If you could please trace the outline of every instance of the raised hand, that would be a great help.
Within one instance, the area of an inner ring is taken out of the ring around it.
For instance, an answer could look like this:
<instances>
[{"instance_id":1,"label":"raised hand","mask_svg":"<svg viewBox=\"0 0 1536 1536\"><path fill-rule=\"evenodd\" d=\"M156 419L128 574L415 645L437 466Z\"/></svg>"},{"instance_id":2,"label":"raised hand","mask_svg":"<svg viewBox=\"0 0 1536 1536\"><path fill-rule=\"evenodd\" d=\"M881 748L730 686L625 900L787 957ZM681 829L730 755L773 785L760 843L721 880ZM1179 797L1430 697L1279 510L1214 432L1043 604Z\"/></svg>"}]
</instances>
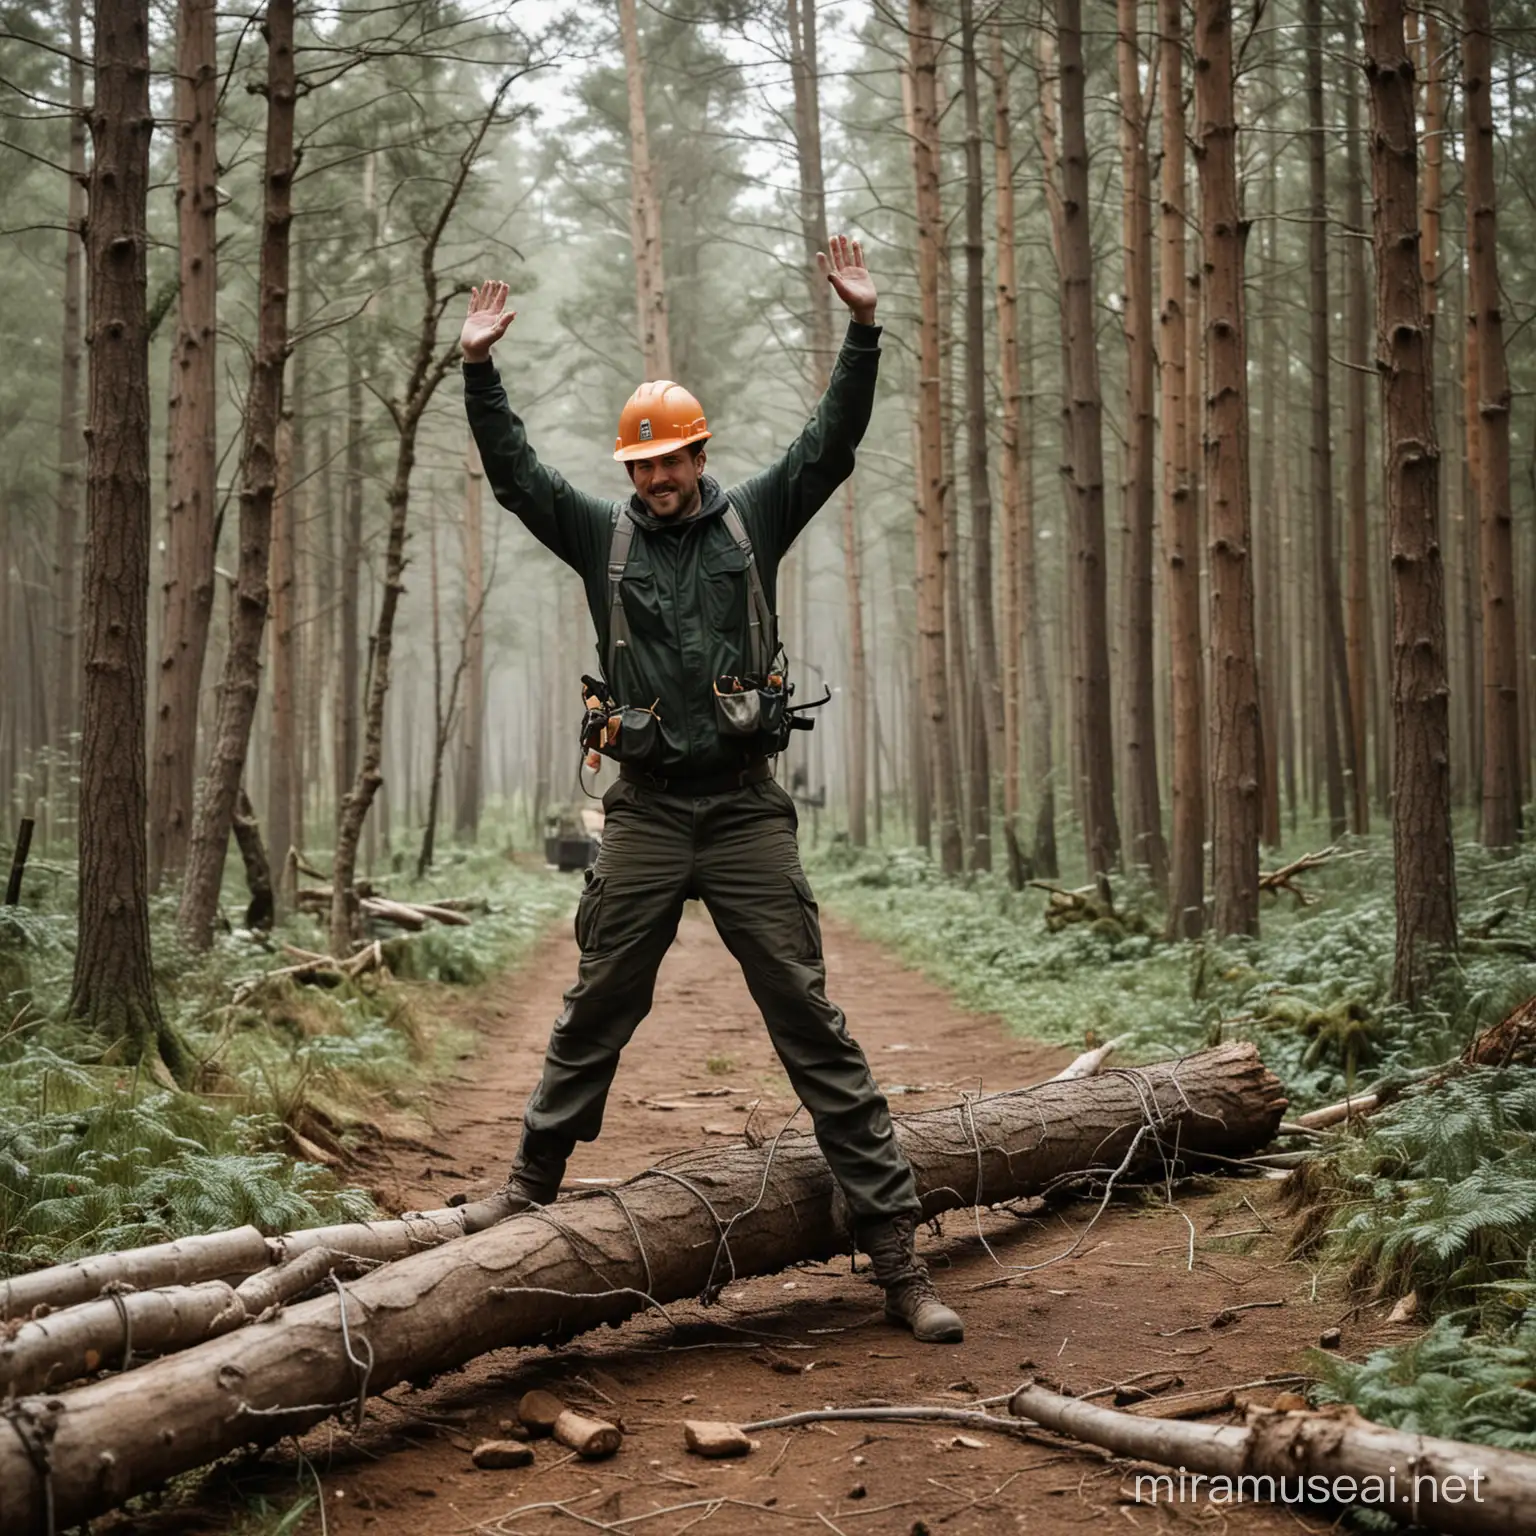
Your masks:
<instances>
[{"instance_id":1,"label":"raised hand","mask_svg":"<svg viewBox=\"0 0 1536 1536\"><path fill-rule=\"evenodd\" d=\"M468 311L461 331L460 344L464 360L471 362L483 362L488 360L494 345L506 332L515 317L515 311L506 311L505 305L509 290L508 283L492 280L472 289Z\"/></svg>"},{"instance_id":2,"label":"raised hand","mask_svg":"<svg viewBox=\"0 0 1536 1536\"><path fill-rule=\"evenodd\" d=\"M865 324L873 324L877 298L877 292L873 280L865 267L862 245L857 239L851 242L846 236L838 235L829 239L830 255L817 252L818 270L827 278L856 321Z\"/></svg>"}]
</instances>

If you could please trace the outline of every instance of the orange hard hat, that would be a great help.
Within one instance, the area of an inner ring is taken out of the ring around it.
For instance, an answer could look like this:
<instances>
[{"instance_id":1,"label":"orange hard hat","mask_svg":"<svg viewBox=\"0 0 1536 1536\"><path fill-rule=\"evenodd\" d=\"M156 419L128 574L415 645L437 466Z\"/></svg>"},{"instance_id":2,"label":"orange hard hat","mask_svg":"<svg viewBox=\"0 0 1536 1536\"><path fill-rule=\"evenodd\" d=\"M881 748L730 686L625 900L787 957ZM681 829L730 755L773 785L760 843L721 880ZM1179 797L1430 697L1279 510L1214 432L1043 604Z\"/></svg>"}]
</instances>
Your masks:
<instances>
[{"instance_id":1,"label":"orange hard hat","mask_svg":"<svg viewBox=\"0 0 1536 1536\"><path fill-rule=\"evenodd\" d=\"M711 436L700 402L691 392L669 379L642 383L625 404L620 415L614 458L620 462L652 457L703 441Z\"/></svg>"}]
</instances>

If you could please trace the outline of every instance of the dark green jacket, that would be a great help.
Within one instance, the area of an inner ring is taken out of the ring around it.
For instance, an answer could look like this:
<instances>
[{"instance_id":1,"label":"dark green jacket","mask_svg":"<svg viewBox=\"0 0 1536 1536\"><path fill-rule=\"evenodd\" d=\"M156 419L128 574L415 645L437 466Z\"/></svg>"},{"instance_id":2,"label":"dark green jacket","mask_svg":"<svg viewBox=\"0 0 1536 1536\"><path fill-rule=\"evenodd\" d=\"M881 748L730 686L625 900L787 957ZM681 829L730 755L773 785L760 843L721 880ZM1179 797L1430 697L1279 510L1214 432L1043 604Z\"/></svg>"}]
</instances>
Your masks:
<instances>
[{"instance_id":1,"label":"dark green jacket","mask_svg":"<svg viewBox=\"0 0 1536 1536\"><path fill-rule=\"evenodd\" d=\"M687 520L655 518L635 496L622 503L585 494L540 462L508 400L493 362L463 365L467 413L489 484L499 503L517 515L538 540L581 575L606 668L609 623L608 559L615 517L622 509L637 526L621 589L632 638L622 654L619 676L606 678L620 704L657 707L664 746L656 772L699 777L738 765L744 748L717 732L712 687L715 677L749 671L749 594L745 559L720 518L729 498L747 527L770 605L774 607L778 564L803 528L854 470L854 454L870 420L879 360L879 327L851 323L829 385L806 427L776 464L728 491L704 476L700 512ZM579 708L572 678L573 718Z\"/></svg>"}]
</instances>

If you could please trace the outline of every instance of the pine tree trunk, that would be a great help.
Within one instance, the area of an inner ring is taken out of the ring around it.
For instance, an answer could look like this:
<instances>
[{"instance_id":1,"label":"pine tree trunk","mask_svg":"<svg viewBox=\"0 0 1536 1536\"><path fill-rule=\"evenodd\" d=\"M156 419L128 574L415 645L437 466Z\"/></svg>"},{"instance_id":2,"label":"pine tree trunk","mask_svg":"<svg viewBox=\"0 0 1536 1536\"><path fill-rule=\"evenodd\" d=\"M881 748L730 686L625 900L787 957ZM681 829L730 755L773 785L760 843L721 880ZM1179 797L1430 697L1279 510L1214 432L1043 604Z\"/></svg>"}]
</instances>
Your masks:
<instances>
[{"instance_id":1,"label":"pine tree trunk","mask_svg":"<svg viewBox=\"0 0 1536 1536\"><path fill-rule=\"evenodd\" d=\"M1431 361L1418 247L1419 219L1414 69L1405 47L1403 0L1367 0L1365 15L1366 72L1369 84L1376 268L1378 368L1383 381L1383 439L1394 611L1393 688L1395 735L1393 822L1397 929L1393 992L1398 999L1413 1001L1433 974L1438 951L1454 949L1457 939L1454 863L1450 802L1444 587L1436 514L1439 453L1433 422Z\"/></svg>"},{"instance_id":2,"label":"pine tree trunk","mask_svg":"<svg viewBox=\"0 0 1536 1536\"><path fill-rule=\"evenodd\" d=\"M217 158L215 122L219 90L215 7L211 0L182 0L178 8L175 92L177 128L179 256L178 325L173 344L167 426L168 456L166 572L150 790L149 859L151 886L184 868L193 817L199 699L215 595L217 343Z\"/></svg>"},{"instance_id":3,"label":"pine tree trunk","mask_svg":"<svg viewBox=\"0 0 1536 1536\"><path fill-rule=\"evenodd\" d=\"M919 449L918 558L920 573L919 658L934 820L938 828L941 868L945 874L958 874L963 866L958 767L946 670L943 550L947 492L944 476L940 341L939 262L943 220L939 181L940 163L937 114L937 40L929 0L909 0L909 26L912 140L916 194L920 314L919 347L920 380L917 431Z\"/></svg>"},{"instance_id":4,"label":"pine tree trunk","mask_svg":"<svg viewBox=\"0 0 1536 1536\"><path fill-rule=\"evenodd\" d=\"M1475 433L1478 450L1477 498L1480 520L1483 733L1482 835L1485 845L1499 850L1519 841L1522 775L1519 748L1519 693L1515 617L1513 528L1510 483L1510 383L1505 353L1498 259L1494 149L1491 17L1488 0L1464 0L1462 43L1469 265L1469 339L1475 340L1475 370L1470 368L1466 387L1476 409L1468 413L1469 432Z\"/></svg>"},{"instance_id":5,"label":"pine tree trunk","mask_svg":"<svg viewBox=\"0 0 1536 1536\"><path fill-rule=\"evenodd\" d=\"M1081 15L1081 0L1056 0L1060 72L1062 203L1062 289L1068 332L1068 386L1072 444L1071 469L1077 559L1074 579L1079 612L1081 669L1076 698L1083 770L1082 806L1088 867L1093 873L1109 872L1119 866L1121 848L1115 805L1108 627L1101 394L1096 344L1095 303Z\"/></svg>"},{"instance_id":6,"label":"pine tree trunk","mask_svg":"<svg viewBox=\"0 0 1536 1536\"><path fill-rule=\"evenodd\" d=\"M1323 112L1323 0L1306 0L1304 23L1307 35L1307 93L1309 113L1309 186L1310 361L1312 417L1311 478L1318 594L1323 610L1323 662L1321 698L1330 828L1335 838L1348 829L1352 787L1359 774L1353 758L1354 735L1350 715L1347 658L1334 523L1330 341L1332 305L1328 276L1327 150Z\"/></svg>"},{"instance_id":7,"label":"pine tree trunk","mask_svg":"<svg viewBox=\"0 0 1536 1536\"><path fill-rule=\"evenodd\" d=\"M1265 292L1258 324L1258 419L1266 425L1258 440L1257 480L1254 504L1256 559L1255 584L1259 671L1262 779L1262 840L1265 846L1278 849L1281 841L1281 791L1279 745L1282 733L1281 712L1290 708L1286 692L1286 649L1280 638L1280 515L1284 500L1279 493L1277 441L1282 438L1286 421L1277 404L1276 268L1278 153L1268 155L1263 181L1263 280L1254 282L1254 290ZM1274 72L1275 51L1266 49L1262 83L1270 101L1277 99Z\"/></svg>"},{"instance_id":8,"label":"pine tree trunk","mask_svg":"<svg viewBox=\"0 0 1536 1536\"><path fill-rule=\"evenodd\" d=\"M465 671L465 704L460 734L460 757L456 785L455 836L464 841L476 841L483 801L486 680L485 671L483 491L484 474L471 433L465 448L465 514L462 529L463 586L467 648Z\"/></svg>"},{"instance_id":9,"label":"pine tree trunk","mask_svg":"<svg viewBox=\"0 0 1536 1536\"><path fill-rule=\"evenodd\" d=\"M1258 933L1259 741L1251 550L1245 324L1243 310L1244 238L1237 181L1231 0L1198 0L1196 11L1196 148L1203 213L1205 338L1208 376L1205 452L1211 582L1210 646L1213 657L1212 736L1214 924L1219 935Z\"/></svg>"},{"instance_id":10,"label":"pine tree trunk","mask_svg":"<svg viewBox=\"0 0 1536 1536\"><path fill-rule=\"evenodd\" d=\"M360 720L362 540L364 473L363 450L363 397L361 348L348 358L347 419L340 541L339 654L339 681L335 698L334 762L336 815L356 774L360 748Z\"/></svg>"},{"instance_id":11,"label":"pine tree trunk","mask_svg":"<svg viewBox=\"0 0 1536 1536\"><path fill-rule=\"evenodd\" d=\"M1345 100L1346 121L1347 227L1347 354L1349 365L1346 393L1349 452L1347 481L1349 517L1348 560L1347 641L1354 762L1356 766L1352 824L1359 834L1369 830L1368 729L1371 639L1370 572L1372 567L1368 511L1368 480L1367 377L1370 370L1369 346L1370 308L1367 271L1367 234L1364 222L1364 168L1361 155L1358 82L1354 65L1346 65Z\"/></svg>"},{"instance_id":12,"label":"pine tree trunk","mask_svg":"<svg viewBox=\"0 0 1536 1536\"><path fill-rule=\"evenodd\" d=\"M1186 136L1183 87L1182 0L1159 0L1161 95L1163 152L1161 171L1161 429L1163 453L1162 509L1172 692L1172 840L1168 931L1173 938L1195 938L1204 931L1205 757L1205 707L1200 609L1200 535L1190 460L1190 416L1200 408L1189 392L1186 296Z\"/></svg>"},{"instance_id":13,"label":"pine tree trunk","mask_svg":"<svg viewBox=\"0 0 1536 1536\"><path fill-rule=\"evenodd\" d=\"M1122 162L1125 293L1123 323L1127 352L1127 389L1123 496L1124 542L1123 572L1125 640L1121 699L1127 833L1131 862L1146 869L1153 888L1160 893L1168 889L1168 851L1162 828L1156 746L1153 613L1153 534L1156 498L1154 451L1157 356L1153 321L1152 262L1152 205L1145 115L1141 88L1138 16L1139 0L1119 0L1117 49Z\"/></svg>"},{"instance_id":14,"label":"pine tree trunk","mask_svg":"<svg viewBox=\"0 0 1536 1536\"><path fill-rule=\"evenodd\" d=\"M90 362L86 483L86 554L82 606L84 675L80 772L78 936L68 1014L108 1042L116 1059L160 1061L180 1078L191 1064L159 1011L151 965L146 837L145 715L151 523L148 328L146 305L146 217L151 133L148 0L99 0L94 19L94 93L90 122L93 144L86 236Z\"/></svg>"},{"instance_id":15,"label":"pine tree trunk","mask_svg":"<svg viewBox=\"0 0 1536 1536\"><path fill-rule=\"evenodd\" d=\"M990 60L994 89L994 172L997 330L1001 380L1002 587L1000 681L1003 711L1003 821L1010 878L1017 889L1032 871L1025 869L1020 823L1024 705L1023 672L1024 636L1020 539L1025 491L1021 434L1024 391L1020 358L1016 248L1016 211L1012 146L1011 87L1000 16L990 26Z\"/></svg>"},{"instance_id":16,"label":"pine tree trunk","mask_svg":"<svg viewBox=\"0 0 1536 1536\"><path fill-rule=\"evenodd\" d=\"M296 517L293 465L294 412L283 411L278 427L269 576L271 600L270 685L271 729L268 741L267 839L275 869L274 897L280 904L285 888L290 849L294 848L293 802L298 786L297 759L297 622L295 580Z\"/></svg>"},{"instance_id":17,"label":"pine tree trunk","mask_svg":"<svg viewBox=\"0 0 1536 1536\"><path fill-rule=\"evenodd\" d=\"M78 555L82 465L85 449L82 415L84 267L84 222L86 210L86 164L85 57L82 36L83 0L68 0L68 22L71 57L69 65L69 179L63 271L63 305L60 368L60 429L54 597L56 648L54 744L61 768L72 759L71 739L78 727L79 663L79 570ZM60 784L68 783L69 773L60 771ZM9 778L0 781L0 789L9 789Z\"/></svg>"},{"instance_id":18,"label":"pine tree trunk","mask_svg":"<svg viewBox=\"0 0 1536 1536\"><path fill-rule=\"evenodd\" d=\"M283 372L288 339L287 310L296 91L293 48L294 0L270 0L265 16L268 57L264 214L260 253L258 336L247 395L240 498L240 549L227 652L220 686L218 716L207 770L199 790L178 921L188 943L199 949L211 945L225 860L257 702L262 637L267 618L273 503L277 487L277 440L282 404Z\"/></svg>"},{"instance_id":19,"label":"pine tree trunk","mask_svg":"<svg viewBox=\"0 0 1536 1536\"><path fill-rule=\"evenodd\" d=\"M970 770L973 869L992 868L991 832L994 770L1002 766L1004 709L993 604L992 502L989 476L985 317L985 249L983 229L983 160L974 0L961 0L961 56L965 121L966 243L966 369L967 469L971 516L975 699Z\"/></svg>"},{"instance_id":20,"label":"pine tree trunk","mask_svg":"<svg viewBox=\"0 0 1536 1536\"><path fill-rule=\"evenodd\" d=\"M644 73L635 0L617 0L625 63L631 160L631 234L636 285L638 335L645 377L650 381L672 377L668 300L665 284L660 203L658 199L648 137Z\"/></svg>"}]
</instances>

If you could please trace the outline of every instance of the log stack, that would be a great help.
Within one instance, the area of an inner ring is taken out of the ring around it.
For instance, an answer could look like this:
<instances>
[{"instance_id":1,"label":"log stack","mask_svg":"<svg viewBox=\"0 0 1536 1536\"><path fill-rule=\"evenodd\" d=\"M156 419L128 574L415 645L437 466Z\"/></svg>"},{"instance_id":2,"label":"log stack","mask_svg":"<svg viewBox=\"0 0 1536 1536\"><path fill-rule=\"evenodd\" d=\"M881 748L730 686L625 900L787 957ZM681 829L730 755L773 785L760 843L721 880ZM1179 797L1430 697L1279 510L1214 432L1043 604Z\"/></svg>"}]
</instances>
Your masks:
<instances>
[{"instance_id":1,"label":"log stack","mask_svg":"<svg viewBox=\"0 0 1536 1536\"><path fill-rule=\"evenodd\" d=\"M325 1294L143 1366L51 1396L27 1396L4 1407L9 1430L0 1430L0 1530L14 1536L77 1524L179 1474L239 1448L291 1436L334 1414L360 1414L369 1394L448 1370L491 1350L563 1338L683 1299L713 1296L728 1283L847 1251L851 1240L833 1179L812 1137L787 1133L770 1143L685 1153L619 1187L574 1196L545 1211L516 1217L384 1264L355 1282L328 1281ZM1270 1142L1286 1108L1281 1086L1248 1043L1233 1043L1177 1060L985 1096L896 1120L897 1135L913 1168L926 1216L1111 1181L1158 1177L1205 1154L1238 1158ZM232 1284L274 1259L247 1242L241 1260L221 1249L219 1278ZM347 1256L345 1229L331 1228L317 1246ZM195 1283L196 1265L183 1265L178 1278ZM29 1276L29 1298L45 1287Z\"/></svg>"}]
</instances>

